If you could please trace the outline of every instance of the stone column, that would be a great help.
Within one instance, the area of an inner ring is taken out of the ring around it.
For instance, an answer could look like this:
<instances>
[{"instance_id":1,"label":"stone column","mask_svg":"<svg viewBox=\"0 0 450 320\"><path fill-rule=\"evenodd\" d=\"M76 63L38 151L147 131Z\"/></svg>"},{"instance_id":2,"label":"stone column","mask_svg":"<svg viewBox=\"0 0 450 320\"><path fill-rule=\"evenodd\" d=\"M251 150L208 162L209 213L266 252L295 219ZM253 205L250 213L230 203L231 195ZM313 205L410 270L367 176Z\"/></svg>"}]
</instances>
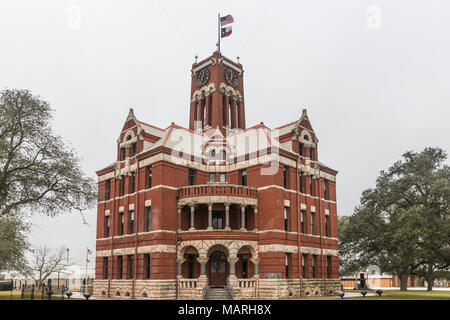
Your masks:
<instances>
[{"instance_id":1,"label":"stone column","mask_svg":"<svg viewBox=\"0 0 450 320\"><path fill-rule=\"evenodd\" d=\"M228 260L230 266L229 283L232 288L233 286L233 288L238 286L237 278L235 272L235 265L238 260L239 259L235 256L233 257L229 257Z\"/></svg>"},{"instance_id":2,"label":"stone column","mask_svg":"<svg viewBox=\"0 0 450 320\"><path fill-rule=\"evenodd\" d=\"M236 108L236 101L233 97L231 104L231 128L237 128Z\"/></svg>"},{"instance_id":3,"label":"stone column","mask_svg":"<svg viewBox=\"0 0 450 320\"><path fill-rule=\"evenodd\" d=\"M176 259L177 265L178 277L182 277L182 265L185 261L185 259L183 258L178 258Z\"/></svg>"},{"instance_id":4,"label":"stone column","mask_svg":"<svg viewBox=\"0 0 450 320\"><path fill-rule=\"evenodd\" d=\"M190 226L189 230L195 230L195 223L194 218L195 206L191 206L190 209Z\"/></svg>"},{"instance_id":5,"label":"stone column","mask_svg":"<svg viewBox=\"0 0 450 320\"><path fill-rule=\"evenodd\" d=\"M246 230L245 219L245 206L243 205L241 205L241 230L245 231Z\"/></svg>"},{"instance_id":6,"label":"stone column","mask_svg":"<svg viewBox=\"0 0 450 320\"><path fill-rule=\"evenodd\" d=\"M230 112L229 100L229 96L225 94L225 103L223 107L225 113L224 124L226 126L230 126L229 116Z\"/></svg>"},{"instance_id":7,"label":"stone column","mask_svg":"<svg viewBox=\"0 0 450 320\"><path fill-rule=\"evenodd\" d=\"M207 230L211 230L213 229L212 224L212 204L208 204L208 226Z\"/></svg>"},{"instance_id":8,"label":"stone column","mask_svg":"<svg viewBox=\"0 0 450 320\"><path fill-rule=\"evenodd\" d=\"M200 274L198 282L200 288L204 288L206 285L206 279L207 281L206 274L206 263L208 262L208 258L206 257L198 257L197 260L200 264Z\"/></svg>"},{"instance_id":9,"label":"stone column","mask_svg":"<svg viewBox=\"0 0 450 320\"><path fill-rule=\"evenodd\" d=\"M202 123L203 119L202 118L202 114L203 108L202 99L199 99L197 103L197 121L200 121L200 125L195 129L200 130L202 129Z\"/></svg>"},{"instance_id":10,"label":"stone column","mask_svg":"<svg viewBox=\"0 0 450 320\"><path fill-rule=\"evenodd\" d=\"M254 277L259 277L259 258L252 258L249 260L253 263L254 267Z\"/></svg>"},{"instance_id":11,"label":"stone column","mask_svg":"<svg viewBox=\"0 0 450 320\"><path fill-rule=\"evenodd\" d=\"M210 103L209 104L210 97L209 92L206 96L205 94L205 119L204 123L206 128L206 125L210 125L209 121L210 113L209 109Z\"/></svg>"},{"instance_id":12,"label":"stone column","mask_svg":"<svg viewBox=\"0 0 450 320\"><path fill-rule=\"evenodd\" d=\"M229 204L225 204L225 230L230 230L230 225L229 212L230 206Z\"/></svg>"}]
</instances>

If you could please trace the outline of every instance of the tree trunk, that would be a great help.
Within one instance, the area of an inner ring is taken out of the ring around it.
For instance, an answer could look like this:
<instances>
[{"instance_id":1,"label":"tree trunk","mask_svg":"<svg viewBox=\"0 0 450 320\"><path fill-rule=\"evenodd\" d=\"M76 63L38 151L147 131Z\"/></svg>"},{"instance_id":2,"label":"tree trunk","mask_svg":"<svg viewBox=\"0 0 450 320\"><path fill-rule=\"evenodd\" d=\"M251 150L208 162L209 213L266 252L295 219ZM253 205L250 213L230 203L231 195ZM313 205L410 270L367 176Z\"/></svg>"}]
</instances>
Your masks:
<instances>
[{"instance_id":1,"label":"tree trunk","mask_svg":"<svg viewBox=\"0 0 450 320\"><path fill-rule=\"evenodd\" d=\"M408 281L408 274L401 274L400 277L400 291L407 291Z\"/></svg>"},{"instance_id":2,"label":"tree trunk","mask_svg":"<svg viewBox=\"0 0 450 320\"><path fill-rule=\"evenodd\" d=\"M432 291L433 286L434 282L434 280L431 276L430 278L426 278L427 282L427 291Z\"/></svg>"}]
</instances>

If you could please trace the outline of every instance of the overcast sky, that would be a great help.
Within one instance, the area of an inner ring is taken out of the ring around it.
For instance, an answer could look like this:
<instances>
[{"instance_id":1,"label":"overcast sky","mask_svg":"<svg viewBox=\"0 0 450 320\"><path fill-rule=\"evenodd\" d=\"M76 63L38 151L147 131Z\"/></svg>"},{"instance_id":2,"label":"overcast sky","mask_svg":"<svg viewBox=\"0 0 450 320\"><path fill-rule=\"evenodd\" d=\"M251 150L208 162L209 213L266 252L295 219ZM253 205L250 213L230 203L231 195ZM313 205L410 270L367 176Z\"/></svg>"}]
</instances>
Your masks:
<instances>
[{"instance_id":1,"label":"overcast sky","mask_svg":"<svg viewBox=\"0 0 450 320\"><path fill-rule=\"evenodd\" d=\"M197 53L200 60L213 53L217 39L217 14L233 14L235 21L232 35L222 40L222 53L233 60L238 54L245 70L245 94L247 127L262 122L272 128L299 119L302 108L307 108L310 120L319 138L319 160L337 170L338 214L350 214L364 189L373 186L379 171L391 165L407 150L419 151L426 146L439 146L449 151L450 59L450 4L448 0L418 1L385 0L273 1L269 0L247 1L181 1L41 0L37 1L1 0L0 5L0 88L26 88L48 100L55 110L54 128L80 155L86 173L95 178L95 172L115 160L117 138L130 106L139 120L165 128L172 122L188 127L190 83L190 68ZM74 260L83 264L86 247L95 250L96 209L85 214L90 226L83 225L78 213L65 213L54 219L36 217L30 238L32 245L69 246Z\"/></svg>"}]
</instances>

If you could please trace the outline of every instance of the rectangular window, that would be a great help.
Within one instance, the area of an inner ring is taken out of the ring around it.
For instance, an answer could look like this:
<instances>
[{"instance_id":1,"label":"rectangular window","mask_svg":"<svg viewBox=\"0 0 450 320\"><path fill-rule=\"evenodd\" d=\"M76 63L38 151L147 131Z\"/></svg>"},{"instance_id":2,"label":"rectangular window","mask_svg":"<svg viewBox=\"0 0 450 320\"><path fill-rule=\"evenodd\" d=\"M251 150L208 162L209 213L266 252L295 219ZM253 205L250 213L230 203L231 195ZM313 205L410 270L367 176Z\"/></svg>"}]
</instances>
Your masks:
<instances>
[{"instance_id":1,"label":"rectangular window","mask_svg":"<svg viewBox=\"0 0 450 320\"><path fill-rule=\"evenodd\" d=\"M151 207L146 207L146 211L145 224L145 231L148 232L151 230Z\"/></svg>"},{"instance_id":2,"label":"rectangular window","mask_svg":"<svg viewBox=\"0 0 450 320\"><path fill-rule=\"evenodd\" d=\"M121 213L119 215L119 235L123 235L124 233L124 215L125 214Z\"/></svg>"},{"instance_id":3,"label":"rectangular window","mask_svg":"<svg viewBox=\"0 0 450 320\"><path fill-rule=\"evenodd\" d=\"M310 159L313 160L315 159L314 154L314 148L311 147L310 150Z\"/></svg>"},{"instance_id":4,"label":"rectangular window","mask_svg":"<svg viewBox=\"0 0 450 320\"><path fill-rule=\"evenodd\" d=\"M317 269L316 271L317 263L317 257L318 256L314 255L313 254L312 265L313 278L316 278L317 272L316 273Z\"/></svg>"},{"instance_id":5,"label":"rectangular window","mask_svg":"<svg viewBox=\"0 0 450 320\"><path fill-rule=\"evenodd\" d=\"M241 179L240 178L241 185L246 186L247 186L247 173L245 169L240 171L240 175Z\"/></svg>"},{"instance_id":6,"label":"rectangular window","mask_svg":"<svg viewBox=\"0 0 450 320\"><path fill-rule=\"evenodd\" d=\"M329 216L327 215L325 215L325 236L328 237L329 237Z\"/></svg>"},{"instance_id":7,"label":"rectangular window","mask_svg":"<svg viewBox=\"0 0 450 320\"><path fill-rule=\"evenodd\" d=\"M313 177L311 174L309 181L310 179L310 195L313 196L314 196L314 190L313 185L314 187L313 181Z\"/></svg>"},{"instance_id":8,"label":"rectangular window","mask_svg":"<svg viewBox=\"0 0 450 320\"><path fill-rule=\"evenodd\" d=\"M145 279L150 279L150 254L144 254L144 261L145 275Z\"/></svg>"},{"instance_id":9,"label":"rectangular window","mask_svg":"<svg viewBox=\"0 0 450 320\"><path fill-rule=\"evenodd\" d=\"M301 233L305 233L305 211L303 210L301 210Z\"/></svg>"},{"instance_id":10,"label":"rectangular window","mask_svg":"<svg viewBox=\"0 0 450 320\"><path fill-rule=\"evenodd\" d=\"M118 279L122 279L123 275L123 256L118 256Z\"/></svg>"},{"instance_id":11,"label":"rectangular window","mask_svg":"<svg viewBox=\"0 0 450 320\"><path fill-rule=\"evenodd\" d=\"M220 181L221 183L225 183L226 181L226 174L224 173L220 173Z\"/></svg>"},{"instance_id":12,"label":"rectangular window","mask_svg":"<svg viewBox=\"0 0 450 320\"><path fill-rule=\"evenodd\" d=\"M326 267L327 273L327 278L331 278L331 270L332 262L331 258L332 258L331 256L327 256L327 263Z\"/></svg>"},{"instance_id":13,"label":"rectangular window","mask_svg":"<svg viewBox=\"0 0 450 320\"><path fill-rule=\"evenodd\" d=\"M303 157L304 155L304 147L303 143L300 142L299 145L299 155Z\"/></svg>"},{"instance_id":14,"label":"rectangular window","mask_svg":"<svg viewBox=\"0 0 450 320\"><path fill-rule=\"evenodd\" d=\"M128 278L131 279L133 278L133 257L132 255L128 255Z\"/></svg>"},{"instance_id":15,"label":"rectangular window","mask_svg":"<svg viewBox=\"0 0 450 320\"><path fill-rule=\"evenodd\" d=\"M136 179L135 172L133 172L131 176L130 186L130 190L129 192L130 194L135 192L135 183Z\"/></svg>"},{"instance_id":16,"label":"rectangular window","mask_svg":"<svg viewBox=\"0 0 450 320\"><path fill-rule=\"evenodd\" d=\"M103 260L103 265L104 275L104 279L108 279L108 274L109 276L108 271L109 271L108 264L108 257L104 257Z\"/></svg>"},{"instance_id":17,"label":"rectangular window","mask_svg":"<svg viewBox=\"0 0 450 320\"><path fill-rule=\"evenodd\" d=\"M104 237L109 237L110 231L110 216L105 216L105 228Z\"/></svg>"},{"instance_id":18,"label":"rectangular window","mask_svg":"<svg viewBox=\"0 0 450 320\"><path fill-rule=\"evenodd\" d=\"M134 211L132 210L130 211L129 212L129 232L127 233L132 234L134 233Z\"/></svg>"},{"instance_id":19,"label":"rectangular window","mask_svg":"<svg viewBox=\"0 0 450 320\"><path fill-rule=\"evenodd\" d=\"M215 182L215 173L210 173L209 176L209 182Z\"/></svg>"},{"instance_id":20,"label":"rectangular window","mask_svg":"<svg viewBox=\"0 0 450 320\"><path fill-rule=\"evenodd\" d=\"M325 200L328 200L328 180L324 180L324 196Z\"/></svg>"},{"instance_id":21,"label":"rectangular window","mask_svg":"<svg viewBox=\"0 0 450 320\"><path fill-rule=\"evenodd\" d=\"M147 174L146 188L148 189L152 187L152 166L148 166L146 172L147 170L147 172L146 176Z\"/></svg>"},{"instance_id":22,"label":"rectangular window","mask_svg":"<svg viewBox=\"0 0 450 320\"><path fill-rule=\"evenodd\" d=\"M283 185L286 190L288 187L288 168L285 166L284 165L283 172Z\"/></svg>"},{"instance_id":23,"label":"rectangular window","mask_svg":"<svg viewBox=\"0 0 450 320\"><path fill-rule=\"evenodd\" d=\"M301 173L300 176L300 193L304 193L304 177Z\"/></svg>"},{"instance_id":24,"label":"rectangular window","mask_svg":"<svg viewBox=\"0 0 450 320\"><path fill-rule=\"evenodd\" d=\"M137 150L137 145L138 144L134 143L132 145L132 156L136 156Z\"/></svg>"},{"instance_id":25,"label":"rectangular window","mask_svg":"<svg viewBox=\"0 0 450 320\"><path fill-rule=\"evenodd\" d=\"M196 170L192 169L189 169L188 176L188 185L190 186L195 185L195 178Z\"/></svg>"},{"instance_id":26,"label":"rectangular window","mask_svg":"<svg viewBox=\"0 0 450 320\"><path fill-rule=\"evenodd\" d=\"M111 180L107 180L106 182L105 191L105 200L109 200L110 199L111 187Z\"/></svg>"},{"instance_id":27,"label":"rectangular window","mask_svg":"<svg viewBox=\"0 0 450 320\"><path fill-rule=\"evenodd\" d=\"M125 160L126 156L126 149L124 148L119 149L121 150L121 160Z\"/></svg>"},{"instance_id":28,"label":"rectangular window","mask_svg":"<svg viewBox=\"0 0 450 320\"><path fill-rule=\"evenodd\" d=\"M284 225L285 231L288 231L289 225L289 209L288 207L284 207Z\"/></svg>"},{"instance_id":29,"label":"rectangular window","mask_svg":"<svg viewBox=\"0 0 450 320\"><path fill-rule=\"evenodd\" d=\"M289 278L290 276L290 253L286 253L285 257L286 273L286 278Z\"/></svg>"},{"instance_id":30,"label":"rectangular window","mask_svg":"<svg viewBox=\"0 0 450 320\"><path fill-rule=\"evenodd\" d=\"M307 277L307 272L306 274L307 268L307 256L306 254L302 254L302 277L305 278Z\"/></svg>"},{"instance_id":31,"label":"rectangular window","mask_svg":"<svg viewBox=\"0 0 450 320\"><path fill-rule=\"evenodd\" d=\"M314 235L315 233L315 213L313 212L311 212L311 234Z\"/></svg>"},{"instance_id":32,"label":"rectangular window","mask_svg":"<svg viewBox=\"0 0 450 320\"><path fill-rule=\"evenodd\" d=\"M122 174L120 182L121 188L121 195L122 197L125 193L125 176L123 175Z\"/></svg>"}]
</instances>

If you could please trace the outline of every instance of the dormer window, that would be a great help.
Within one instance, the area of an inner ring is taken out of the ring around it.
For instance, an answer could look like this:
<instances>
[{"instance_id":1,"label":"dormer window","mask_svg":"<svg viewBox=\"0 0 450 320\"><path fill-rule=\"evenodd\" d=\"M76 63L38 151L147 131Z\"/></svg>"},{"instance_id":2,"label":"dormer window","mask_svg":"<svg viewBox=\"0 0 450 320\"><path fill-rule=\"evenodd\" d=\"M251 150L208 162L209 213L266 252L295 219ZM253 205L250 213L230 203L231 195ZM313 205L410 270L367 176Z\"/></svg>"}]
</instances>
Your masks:
<instances>
[{"instance_id":1,"label":"dormer window","mask_svg":"<svg viewBox=\"0 0 450 320\"><path fill-rule=\"evenodd\" d=\"M132 156L136 156L137 150L137 145L138 144L134 143L132 145Z\"/></svg>"},{"instance_id":2,"label":"dormer window","mask_svg":"<svg viewBox=\"0 0 450 320\"><path fill-rule=\"evenodd\" d=\"M210 153L210 160L215 160L216 156L216 151L215 150L211 150Z\"/></svg>"},{"instance_id":3,"label":"dormer window","mask_svg":"<svg viewBox=\"0 0 450 320\"><path fill-rule=\"evenodd\" d=\"M125 160L126 154L126 149L122 147L120 150L121 151L121 155L120 160Z\"/></svg>"}]
</instances>

